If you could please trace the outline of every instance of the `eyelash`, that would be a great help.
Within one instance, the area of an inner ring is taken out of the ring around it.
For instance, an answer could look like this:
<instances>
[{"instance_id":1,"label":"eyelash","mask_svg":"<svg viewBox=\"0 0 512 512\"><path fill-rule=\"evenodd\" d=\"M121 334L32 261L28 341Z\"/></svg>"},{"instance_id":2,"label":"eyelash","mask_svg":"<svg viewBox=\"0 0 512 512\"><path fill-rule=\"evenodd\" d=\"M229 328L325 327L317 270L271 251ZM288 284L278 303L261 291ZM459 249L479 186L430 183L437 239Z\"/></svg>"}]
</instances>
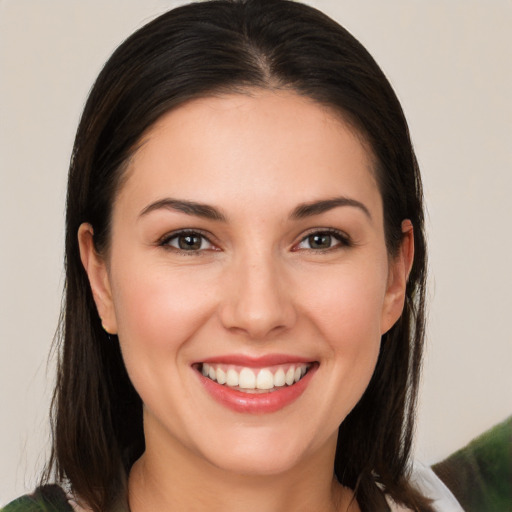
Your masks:
<instances>
[{"instance_id":1,"label":"eyelash","mask_svg":"<svg viewBox=\"0 0 512 512\"><path fill-rule=\"evenodd\" d=\"M158 245L168 250L172 250L182 254L192 255L201 253L207 250L218 250L208 237L202 232L198 230L183 230L181 231L173 232L165 235L158 241ZM292 249L293 253L301 250L299 246L314 236L328 236L335 239L338 243L327 248L317 249L311 248L302 248L306 251L316 253L324 253L347 247L351 247L353 244L349 236L340 231L332 229L315 229L303 237L298 244L295 244ZM171 241L176 241L181 237L188 236L201 238L201 244L198 249L185 249L171 245ZM205 241L212 247L205 248L201 247Z\"/></svg>"},{"instance_id":2,"label":"eyelash","mask_svg":"<svg viewBox=\"0 0 512 512\"><path fill-rule=\"evenodd\" d=\"M158 245L168 250L172 250L182 254L192 255L193 254L199 254L206 250L217 250L211 248L215 246L205 234L198 230L183 230L164 235L158 242ZM196 237L201 238L201 245L199 249L193 250L182 249L182 248L171 245L171 241L176 240L176 241L181 237L187 237L185 236ZM212 247L208 248L203 248L201 247L205 241Z\"/></svg>"},{"instance_id":3,"label":"eyelash","mask_svg":"<svg viewBox=\"0 0 512 512\"><path fill-rule=\"evenodd\" d=\"M327 248L317 249L309 248L305 248L308 252L319 253L324 253L344 248L353 246L353 243L349 236L345 233L331 228L332 229L316 229L310 232L301 239L299 243L294 246L293 250L301 250L299 249L294 249L309 239L314 236L328 236L333 238L339 242L333 246Z\"/></svg>"}]
</instances>

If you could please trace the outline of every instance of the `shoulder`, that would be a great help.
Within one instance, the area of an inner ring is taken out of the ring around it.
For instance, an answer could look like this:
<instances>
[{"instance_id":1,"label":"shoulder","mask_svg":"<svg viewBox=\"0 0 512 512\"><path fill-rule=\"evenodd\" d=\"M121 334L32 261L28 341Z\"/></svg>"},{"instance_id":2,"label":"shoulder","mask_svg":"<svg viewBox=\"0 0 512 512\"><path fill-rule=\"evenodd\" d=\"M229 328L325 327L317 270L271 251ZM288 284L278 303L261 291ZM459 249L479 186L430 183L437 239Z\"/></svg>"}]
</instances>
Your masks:
<instances>
[{"instance_id":1,"label":"shoulder","mask_svg":"<svg viewBox=\"0 0 512 512\"><path fill-rule=\"evenodd\" d=\"M435 473L431 468L415 460L410 479L412 484L426 497L432 500L431 506L435 512L464 512L463 508L449 489Z\"/></svg>"},{"instance_id":2,"label":"shoulder","mask_svg":"<svg viewBox=\"0 0 512 512\"><path fill-rule=\"evenodd\" d=\"M426 498L430 500L430 508L435 512L464 512L464 510L450 491L440 479L436 475L430 467L424 465L418 461L414 461L409 479L410 484ZM386 498L391 512L413 512L412 510L395 502L388 494Z\"/></svg>"},{"instance_id":3,"label":"shoulder","mask_svg":"<svg viewBox=\"0 0 512 512\"><path fill-rule=\"evenodd\" d=\"M46 485L37 489L33 494L23 496L6 505L0 512L74 512L67 499L65 492L58 485Z\"/></svg>"}]
</instances>

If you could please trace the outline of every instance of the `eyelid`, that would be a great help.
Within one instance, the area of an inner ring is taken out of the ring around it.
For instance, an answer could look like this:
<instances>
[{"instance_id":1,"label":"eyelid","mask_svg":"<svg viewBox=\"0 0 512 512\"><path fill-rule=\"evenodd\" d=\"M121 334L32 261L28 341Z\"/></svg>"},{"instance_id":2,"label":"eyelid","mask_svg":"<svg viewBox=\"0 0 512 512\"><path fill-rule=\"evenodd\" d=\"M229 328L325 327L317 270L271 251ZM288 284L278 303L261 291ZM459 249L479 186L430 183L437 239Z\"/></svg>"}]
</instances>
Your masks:
<instances>
[{"instance_id":1,"label":"eyelid","mask_svg":"<svg viewBox=\"0 0 512 512\"><path fill-rule=\"evenodd\" d=\"M197 254L209 250L218 250L218 246L211 240L214 237L209 233L201 229L191 228L183 228L166 233L157 240L156 245L157 245L166 249L173 250L180 253ZM208 242L211 247L188 251L180 249L169 244L170 241L180 236L185 236L188 235L194 235L199 236Z\"/></svg>"},{"instance_id":2,"label":"eyelid","mask_svg":"<svg viewBox=\"0 0 512 512\"><path fill-rule=\"evenodd\" d=\"M327 252L341 248L352 247L354 244L350 236L346 233L340 230L333 228L313 228L302 234L299 241L292 246L292 251L305 250L310 252L319 253ZM308 248L302 249L297 247L311 236L316 234L329 235L337 239L339 243L331 247L324 249L316 249Z\"/></svg>"}]
</instances>

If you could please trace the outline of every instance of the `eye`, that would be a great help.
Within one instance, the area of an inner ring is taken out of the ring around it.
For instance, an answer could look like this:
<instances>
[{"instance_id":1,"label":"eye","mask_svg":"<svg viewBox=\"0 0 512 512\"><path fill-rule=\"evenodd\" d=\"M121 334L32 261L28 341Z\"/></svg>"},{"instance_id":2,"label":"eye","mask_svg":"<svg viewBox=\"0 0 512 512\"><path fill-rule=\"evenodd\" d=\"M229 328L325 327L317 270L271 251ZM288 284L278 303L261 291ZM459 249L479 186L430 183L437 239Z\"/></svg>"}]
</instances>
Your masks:
<instances>
[{"instance_id":1,"label":"eye","mask_svg":"<svg viewBox=\"0 0 512 512\"><path fill-rule=\"evenodd\" d=\"M298 250L302 249L309 250L324 251L336 248L351 245L348 236L340 232L332 230L325 230L323 231L316 231L311 233L302 239L296 247Z\"/></svg>"},{"instance_id":2,"label":"eye","mask_svg":"<svg viewBox=\"0 0 512 512\"><path fill-rule=\"evenodd\" d=\"M181 231L164 237L160 242L160 246L173 248L185 252L198 252L204 250L210 250L214 248L214 245L209 241L207 237L200 233L195 231Z\"/></svg>"}]
</instances>

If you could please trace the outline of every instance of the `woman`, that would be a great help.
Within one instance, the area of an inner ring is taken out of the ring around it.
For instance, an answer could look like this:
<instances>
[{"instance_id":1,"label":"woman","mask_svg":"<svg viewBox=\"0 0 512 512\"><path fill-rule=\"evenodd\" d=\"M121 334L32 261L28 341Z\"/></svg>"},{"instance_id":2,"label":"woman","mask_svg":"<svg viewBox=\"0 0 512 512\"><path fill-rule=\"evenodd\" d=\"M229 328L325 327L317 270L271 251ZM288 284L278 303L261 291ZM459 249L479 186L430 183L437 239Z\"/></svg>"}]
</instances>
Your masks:
<instances>
[{"instance_id":1,"label":"woman","mask_svg":"<svg viewBox=\"0 0 512 512\"><path fill-rule=\"evenodd\" d=\"M137 32L119 47L103 69L89 97L78 130L69 174L66 247L66 300L62 326L62 349L54 404L55 440L47 477L54 471L69 497L53 486L40 489L38 496L62 510L218 510L388 510L388 506L425 511L434 510L416 486L409 482L409 460L424 330L425 245L420 177L401 107L384 75L363 47L339 25L313 9L292 1L208 1L171 10Z\"/></svg>"}]
</instances>

